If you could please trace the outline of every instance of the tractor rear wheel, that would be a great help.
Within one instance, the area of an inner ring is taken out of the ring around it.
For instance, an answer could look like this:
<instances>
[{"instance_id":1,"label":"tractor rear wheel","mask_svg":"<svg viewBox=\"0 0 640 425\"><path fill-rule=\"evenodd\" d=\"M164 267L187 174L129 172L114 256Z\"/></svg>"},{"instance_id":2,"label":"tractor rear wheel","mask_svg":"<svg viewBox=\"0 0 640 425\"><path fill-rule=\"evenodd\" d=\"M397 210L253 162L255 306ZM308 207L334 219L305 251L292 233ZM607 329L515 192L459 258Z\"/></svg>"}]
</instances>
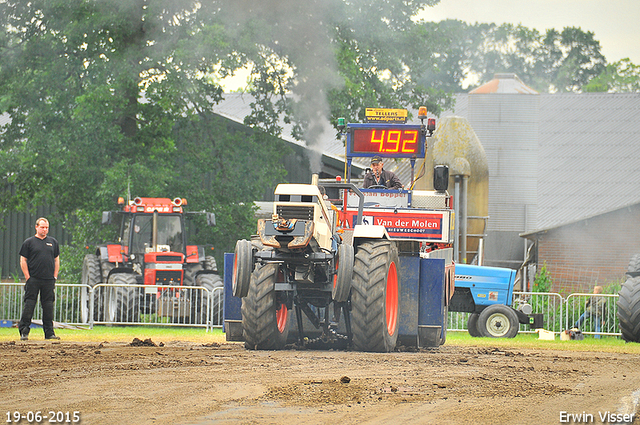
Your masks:
<instances>
[{"instance_id":1,"label":"tractor rear wheel","mask_svg":"<svg viewBox=\"0 0 640 425\"><path fill-rule=\"evenodd\" d=\"M286 305L278 302L276 297L275 284L279 269L278 264L268 264L263 267L256 269L252 275L247 295L242 300L242 317L243 333L245 341L245 347L249 349L270 350L282 349L286 344L289 331L289 312Z\"/></svg>"},{"instance_id":2,"label":"tractor rear wheel","mask_svg":"<svg viewBox=\"0 0 640 425\"><path fill-rule=\"evenodd\" d=\"M618 294L617 309L617 315L622 336L625 341L632 342L640 342L640 277L629 277L622 285Z\"/></svg>"},{"instance_id":3,"label":"tractor rear wheel","mask_svg":"<svg viewBox=\"0 0 640 425\"><path fill-rule=\"evenodd\" d=\"M211 307L212 325L221 325L223 300L224 296L222 290L217 288L223 288L223 280L216 274L206 273L208 274L201 274L197 276L195 286L208 289L208 296L205 296L205 292L199 289L192 289L191 306L191 324L207 324L207 302ZM208 297L213 297L212 301Z\"/></svg>"},{"instance_id":4,"label":"tractor rear wheel","mask_svg":"<svg viewBox=\"0 0 640 425\"><path fill-rule=\"evenodd\" d=\"M335 302L345 302L348 300L351 290L351 283L353 278L354 258L354 250L352 245L344 244L340 244L337 251L336 268L336 273L334 277L332 293L332 297Z\"/></svg>"},{"instance_id":5,"label":"tractor rear wheel","mask_svg":"<svg viewBox=\"0 0 640 425\"><path fill-rule=\"evenodd\" d=\"M105 311L105 320L108 322L122 322L129 323L138 321L140 302L139 291L137 287L130 287L127 285L136 285L136 276L130 273L114 273L109 278L108 285L114 285L108 288L107 293Z\"/></svg>"},{"instance_id":6,"label":"tractor rear wheel","mask_svg":"<svg viewBox=\"0 0 640 425\"><path fill-rule=\"evenodd\" d=\"M243 239L237 241L235 249L232 283L233 295L240 298L246 297L248 293L251 280L252 268L253 261L252 256L253 255L251 242Z\"/></svg>"},{"instance_id":7,"label":"tractor rear wheel","mask_svg":"<svg viewBox=\"0 0 640 425\"><path fill-rule=\"evenodd\" d=\"M478 323L479 313L473 313L469 316L468 320L467 327L470 336L475 337L480 337L482 336L478 329Z\"/></svg>"},{"instance_id":8,"label":"tractor rear wheel","mask_svg":"<svg viewBox=\"0 0 640 425\"><path fill-rule=\"evenodd\" d=\"M640 273L640 254L636 254L631 257L628 267L628 273Z\"/></svg>"},{"instance_id":9,"label":"tractor rear wheel","mask_svg":"<svg viewBox=\"0 0 640 425\"><path fill-rule=\"evenodd\" d=\"M214 256L205 256L204 264L204 268L205 270L209 270L217 272L218 271L217 262Z\"/></svg>"},{"instance_id":10,"label":"tractor rear wheel","mask_svg":"<svg viewBox=\"0 0 640 425\"><path fill-rule=\"evenodd\" d=\"M93 254L89 254L84 257L83 261L81 282L83 286L81 289L80 300L80 305L81 321L86 324L90 322L91 306L91 291L95 285L101 282L100 262L97 255ZM94 304L93 309L94 315L93 320L100 320L100 305L98 302L98 294L94 294Z\"/></svg>"},{"instance_id":11,"label":"tractor rear wheel","mask_svg":"<svg viewBox=\"0 0 640 425\"><path fill-rule=\"evenodd\" d=\"M355 258L351 297L352 313L352 328L354 349L375 352L390 352L395 348L398 336L399 322L399 295L400 291L397 266L399 262L398 253L395 243L388 241L372 241L359 244Z\"/></svg>"},{"instance_id":12,"label":"tractor rear wheel","mask_svg":"<svg viewBox=\"0 0 640 425\"><path fill-rule=\"evenodd\" d=\"M517 335L519 328L519 322L516 312L509 307L499 304L495 304L487 307L479 314L477 328L481 335L485 337L500 338L512 338Z\"/></svg>"}]
</instances>

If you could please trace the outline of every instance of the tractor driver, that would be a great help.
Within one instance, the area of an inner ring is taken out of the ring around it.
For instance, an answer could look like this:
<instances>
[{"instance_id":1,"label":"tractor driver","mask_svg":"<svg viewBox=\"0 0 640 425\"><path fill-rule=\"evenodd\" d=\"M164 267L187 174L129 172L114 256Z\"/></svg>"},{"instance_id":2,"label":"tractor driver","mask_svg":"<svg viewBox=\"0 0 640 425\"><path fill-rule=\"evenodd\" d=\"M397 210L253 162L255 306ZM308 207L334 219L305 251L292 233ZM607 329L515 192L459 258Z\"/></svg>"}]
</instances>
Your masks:
<instances>
[{"instance_id":1,"label":"tractor driver","mask_svg":"<svg viewBox=\"0 0 640 425\"><path fill-rule=\"evenodd\" d=\"M363 188L378 188L385 187L389 189L402 189L403 186L397 176L392 172L383 169L383 159L379 156L374 156L371 160L371 166L372 170L366 174L364 179Z\"/></svg>"}]
</instances>

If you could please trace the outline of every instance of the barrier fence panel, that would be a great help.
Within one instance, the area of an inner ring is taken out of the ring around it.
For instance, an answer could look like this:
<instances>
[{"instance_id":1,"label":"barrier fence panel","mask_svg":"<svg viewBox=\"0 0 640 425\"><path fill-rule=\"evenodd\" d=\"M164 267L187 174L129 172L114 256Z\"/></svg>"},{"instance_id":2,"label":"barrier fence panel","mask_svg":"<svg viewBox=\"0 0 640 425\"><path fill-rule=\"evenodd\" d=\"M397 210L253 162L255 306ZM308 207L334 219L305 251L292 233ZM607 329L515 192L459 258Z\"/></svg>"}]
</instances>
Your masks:
<instances>
[{"instance_id":1,"label":"barrier fence panel","mask_svg":"<svg viewBox=\"0 0 640 425\"><path fill-rule=\"evenodd\" d=\"M513 297L513 308L517 308L525 303L529 304L532 309L532 314L542 314L543 320L542 327L546 330L552 331L558 333L564 329L564 318L565 304L561 295L557 293L527 292L514 292ZM520 332L529 333L533 333L536 331L530 327L532 326L520 324Z\"/></svg>"},{"instance_id":2,"label":"barrier fence panel","mask_svg":"<svg viewBox=\"0 0 640 425\"><path fill-rule=\"evenodd\" d=\"M512 306L516 309L526 303L532 307L532 314L542 314L543 320L542 327L547 330L559 333L576 325L585 334L595 335L597 339L601 335L620 336L617 314L617 294L591 294L581 293L571 294L565 300L559 293L514 292ZM470 313L456 312L448 312L447 331L467 331L467 323ZM528 325L520 324L519 333L534 333L535 329Z\"/></svg>"},{"instance_id":3,"label":"barrier fence panel","mask_svg":"<svg viewBox=\"0 0 640 425\"><path fill-rule=\"evenodd\" d=\"M617 303L618 295L612 294L575 293L567 296L567 312L565 324L565 329L569 329L575 327L581 329L582 333L595 335L595 338L600 338L600 335L622 335L619 331L619 325L617 317Z\"/></svg>"},{"instance_id":4,"label":"barrier fence panel","mask_svg":"<svg viewBox=\"0 0 640 425\"><path fill-rule=\"evenodd\" d=\"M215 287L212 292L203 287L124 285L97 284L92 288L86 285L56 283L56 298L54 310L54 321L74 325L113 324L143 324L204 327L208 328L221 326L223 313L223 287ZM24 283L0 283L0 320L19 322L23 306ZM39 301L34 311L33 320L41 320L42 313Z\"/></svg>"},{"instance_id":5,"label":"barrier fence panel","mask_svg":"<svg viewBox=\"0 0 640 425\"><path fill-rule=\"evenodd\" d=\"M221 320L222 302L221 292L214 289L213 293L203 287L155 285L98 284L93 287L89 299L89 320L91 324L123 324L209 327L214 325L212 319L216 319L215 326Z\"/></svg>"},{"instance_id":6,"label":"barrier fence panel","mask_svg":"<svg viewBox=\"0 0 640 425\"><path fill-rule=\"evenodd\" d=\"M467 331L468 329L467 324L470 313L464 312L449 312L447 320L447 331L455 331L453 332L462 331Z\"/></svg>"},{"instance_id":7,"label":"barrier fence panel","mask_svg":"<svg viewBox=\"0 0 640 425\"><path fill-rule=\"evenodd\" d=\"M82 291L89 288L85 285L56 283L54 315L54 321L64 323L75 325L83 324L80 314L80 303ZM9 320L15 322L19 321L22 313L23 303L24 283L0 283L0 320ZM39 299L34 311L33 320L41 320L43 316Z\"/></svg>"}]
</instances>

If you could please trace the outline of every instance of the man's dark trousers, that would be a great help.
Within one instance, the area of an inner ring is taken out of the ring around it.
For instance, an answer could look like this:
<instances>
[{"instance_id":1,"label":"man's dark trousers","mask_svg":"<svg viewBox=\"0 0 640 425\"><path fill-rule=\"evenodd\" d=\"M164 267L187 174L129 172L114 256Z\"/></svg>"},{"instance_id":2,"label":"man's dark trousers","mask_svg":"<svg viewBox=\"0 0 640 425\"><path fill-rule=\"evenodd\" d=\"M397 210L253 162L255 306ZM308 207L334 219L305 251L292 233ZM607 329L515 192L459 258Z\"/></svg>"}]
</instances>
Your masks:
<instances>
[{"instance_id":1,"label":"man's dark trousers","mask_svg":"<svg viewBox=\"0 0 640 425\"><path fill-rule=\"evenodd\" d=\"M55 294L55 279L39 279L30 277L25 284L24 288L23 307L23 311L21 319L19 323L19 330L21 335L28 335L35 307L37 303L39 293L43 312L42 317L43 326L45 338L49 337L54 335L53 321Z\"/></svg>"}]
</instances>

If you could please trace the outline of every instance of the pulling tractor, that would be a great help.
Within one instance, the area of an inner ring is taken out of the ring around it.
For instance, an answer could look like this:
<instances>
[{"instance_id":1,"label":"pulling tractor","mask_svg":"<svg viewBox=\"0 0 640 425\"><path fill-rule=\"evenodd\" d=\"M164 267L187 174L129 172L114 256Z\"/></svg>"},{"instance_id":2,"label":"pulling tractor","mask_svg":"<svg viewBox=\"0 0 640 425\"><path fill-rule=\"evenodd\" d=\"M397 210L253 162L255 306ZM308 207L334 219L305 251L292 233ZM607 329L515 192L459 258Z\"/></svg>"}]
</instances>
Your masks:
<instances>
[{"instance_id":1,"label":"pulling tractor","mask_svg":"<svg viewBox=\"0 0 640 425\"><path fill-rule=\"evenodd\" d=\"M206 324L208 299L203 291L194 287L206 288L211 295L215 288L222 288L222 281L218 274L215 257L206 255L204 246L188 245L186 240L185 215L198 213L187 213L183 209L186 204L186 199L152 198L138 197L126 203L122 197L117 200L122 209L116 212L108 211L103 212L102 219L103 224L111 224L116 214L120 219L120 231L117 243L107 243L97 246L94 253L86 255L83 262L82 275L83 290L81 294L81 318L84 323L91 321L104 322L138 322L141 314L156 314L161 317L167 317L175 323ZM208 225L215 225L215 215L205 212ZM221 303L223 298L216 293L213 299ZM214 314L219 309L214 301ZM89 287L94 289L92 298Z\"/></svg>"},{"instance_id":2,"label":"pulling tractor","mask_svg":"<svg viewBox=\"0 0 640 425\"><path fill-rule=\"evenodd\" d=\"M224 281L226 288L234 297L227 296L225 307L225 328L228 340L244 340L248 349L282 349L289 342L304 346L314 343L345 343L359 351L390 352L399 344L433 348L445 342L448 303L453 291L453 239L451 198L446 191L448 184L448 168L440 166L435 169L436 191L423 191L379 188L359 189L352 183L300 184L281 184L276 187L272 219L258 220L257 235L250 240L238 240L234 251L232 276ZM435 130L435 120L429 120L428 124L412 125L395 122L352 124L346 125L347 163L350 168L352 157L409 157L413 166L416 158L425 156L426 138ZM325 191L340 194L333 203L326 200ZM420 118L426 118L426 109Z\"/></svg>"}]
</instances>

